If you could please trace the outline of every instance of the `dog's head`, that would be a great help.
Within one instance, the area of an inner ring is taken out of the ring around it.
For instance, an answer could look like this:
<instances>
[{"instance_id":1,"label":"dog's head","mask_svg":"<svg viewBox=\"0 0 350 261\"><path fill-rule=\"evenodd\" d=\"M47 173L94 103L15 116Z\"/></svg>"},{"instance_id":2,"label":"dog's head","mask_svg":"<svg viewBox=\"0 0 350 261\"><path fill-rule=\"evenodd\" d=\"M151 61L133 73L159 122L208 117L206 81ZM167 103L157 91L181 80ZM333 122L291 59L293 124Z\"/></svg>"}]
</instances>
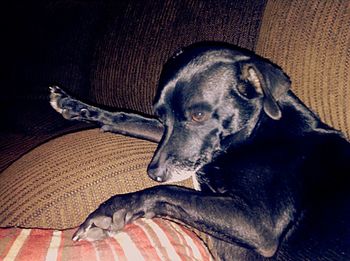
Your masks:
<instances>
[{"instance_id":1,"label":"dog's head","mask_svg":"<svg viewBox=\"0 0 350 261\"><path fill-rule=\"evenodd\" d=\"M264 59L248 51L224 44L196 44L184 49L171 58L165 66L161 76L160 83L154 106L155 112L165 127L165 131L155 154L148 168L149 177L160 182L171 182L183 180L189 177L205 164L211 161L216 152L222 149L223 141L231 137L247 138L252 132L261 116L265 115L274 120L279 120L282 114L278 101L288 91L290 84L288 77L277 67Z\"/></svg>"}]
</instances>

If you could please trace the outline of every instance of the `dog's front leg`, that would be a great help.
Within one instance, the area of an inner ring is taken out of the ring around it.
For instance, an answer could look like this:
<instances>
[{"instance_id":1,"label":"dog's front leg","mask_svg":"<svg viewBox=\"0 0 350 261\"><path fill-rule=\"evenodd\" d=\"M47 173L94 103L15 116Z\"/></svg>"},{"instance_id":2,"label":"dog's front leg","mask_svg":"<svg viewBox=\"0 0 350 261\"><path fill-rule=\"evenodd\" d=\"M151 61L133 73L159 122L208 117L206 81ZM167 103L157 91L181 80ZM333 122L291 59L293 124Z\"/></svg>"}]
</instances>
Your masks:
<instances>
[{"instance_id":1,"label":"dog's front leg","mask_svg":"<svg viewBox=\"0 0 350 261\"><path fill-rule=\"evenodd\" d=\"M118 195L111 198L104 203L95 211L91 213L75 234L73 240L97 240L119 231L128 223L137 218L142 217L151 218L155 216L167 217L178 220L188 225L226 242L239 245L256 251L266 257L273 256L278 247L280 233L276 233L266 216L244 204L240 199L235 199L231 197L213 196L206 195L200 192L185 188L174 186L159 186L138 192L124 195Z\"/></svg>"},{"instance_id":2,"label":"dog's front leg","mask_svg":"<svg viewBox=\"0 0 350 261\"><path fill-rule=\"evenodd\" d=\"M134 113L116 112L112 112L89 105L71 97L58 87L50 87L50 102L51 106L65 118L69 120L77 120L81 121L92 122L100 126L103 131L107 131L131 136L157 142L161 139L164 127L157 119L143 116Z\"/></svg>"}]
</instances>

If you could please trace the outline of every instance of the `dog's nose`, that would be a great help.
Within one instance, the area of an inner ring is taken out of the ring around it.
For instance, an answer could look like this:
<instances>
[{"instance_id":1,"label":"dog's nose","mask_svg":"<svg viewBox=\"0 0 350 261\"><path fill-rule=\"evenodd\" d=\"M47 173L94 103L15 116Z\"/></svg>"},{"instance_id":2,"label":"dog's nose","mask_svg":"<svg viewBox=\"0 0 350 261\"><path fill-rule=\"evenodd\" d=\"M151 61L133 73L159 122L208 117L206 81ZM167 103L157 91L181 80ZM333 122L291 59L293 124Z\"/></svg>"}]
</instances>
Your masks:
<instances>
[{"instance_id":1,"label":"dog's nose","mask_svg":"<svg viewBox=\"0 0 350 261\"><path fill-rule=\"evenodd\" d=\"M155 163L151 162L148 166L147 171L149 177L154 180L158 182L165 182L166 180L166 169L158 164L159 163Z\"/></svg>"}]
</instances>

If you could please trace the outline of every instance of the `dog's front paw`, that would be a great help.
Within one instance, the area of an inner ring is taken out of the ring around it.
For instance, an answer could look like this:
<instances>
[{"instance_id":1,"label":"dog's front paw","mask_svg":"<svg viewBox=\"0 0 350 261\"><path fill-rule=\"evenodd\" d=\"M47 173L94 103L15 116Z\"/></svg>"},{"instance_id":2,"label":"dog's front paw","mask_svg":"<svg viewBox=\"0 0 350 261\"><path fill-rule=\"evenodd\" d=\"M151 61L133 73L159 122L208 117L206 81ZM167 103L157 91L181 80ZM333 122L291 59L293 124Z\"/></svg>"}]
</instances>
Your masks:
<instances>
[{"instance_id":1,"label":"dog's front paw","mask_svg":"<svg viewBox=\"0 0 350 261\"><path fill-rule=\"evenodd\" d=\"M83 224L81 224L78 230L74 234L72 239L75 241L85 240L90 241L94 241L103 239L112 235L122 230L126 223L126 211L120 210L114 213L111 217L101 213L97 210L89 215Z\"/></svg>"},{"instance_id":2,"label":"dog's front paw","mask_svg":"<svg viewBox=\"0 0 350 261\"><path fill-rule=\"evenodd\" d=\"M140 217L152 218L154 214L147 211L141 199L137 193L131 194L119 196L115 196L110 199L99 206L100 207L90 214L84 222L74 234L72 239L75 241L86 240L91 241L100 240L115 234L123 229L125 225Z\"/></svg>"},{"instance_id":3,"label":"dog's front paw","mask_svg":"<svg viewBox=\"0 0 350 261\"><path fill-rule=\"evenodd\" d=\"M53 108L65 118L71 120L80 120L89 119L89 115L90 113L88 107L87 109L87 105L73 98L64 92L63 90L56 86L52 86L54 87L50 87L50 103Z\"/></svg>"}]
</instances>

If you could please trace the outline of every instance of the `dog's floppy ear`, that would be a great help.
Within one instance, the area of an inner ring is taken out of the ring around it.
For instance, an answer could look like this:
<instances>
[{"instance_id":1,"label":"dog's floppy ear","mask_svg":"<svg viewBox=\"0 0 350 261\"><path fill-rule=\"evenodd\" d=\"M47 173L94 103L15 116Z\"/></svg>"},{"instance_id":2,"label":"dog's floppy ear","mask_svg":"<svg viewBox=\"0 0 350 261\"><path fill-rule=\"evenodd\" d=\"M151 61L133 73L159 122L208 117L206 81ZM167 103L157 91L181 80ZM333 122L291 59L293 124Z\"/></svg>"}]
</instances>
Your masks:
<instances>
[{"instance_id":1,"label":"dog's floppy ear","mask_svg":"<svg viewBox=\"0 0 350 261\"><path fill-rule=\"evenodd\" d=\"M275 120L279 120L282 116L281 110L278 104L279 98L283 95L289 90L291 84L288 77L282 70L275 66L269 63L264 61L255 60L253 61L246 61L241 63L241 78L250 82L254 87L257 93L264 95L263 108L266 114L271 118Z\"/></svg>"}]
</instances>

